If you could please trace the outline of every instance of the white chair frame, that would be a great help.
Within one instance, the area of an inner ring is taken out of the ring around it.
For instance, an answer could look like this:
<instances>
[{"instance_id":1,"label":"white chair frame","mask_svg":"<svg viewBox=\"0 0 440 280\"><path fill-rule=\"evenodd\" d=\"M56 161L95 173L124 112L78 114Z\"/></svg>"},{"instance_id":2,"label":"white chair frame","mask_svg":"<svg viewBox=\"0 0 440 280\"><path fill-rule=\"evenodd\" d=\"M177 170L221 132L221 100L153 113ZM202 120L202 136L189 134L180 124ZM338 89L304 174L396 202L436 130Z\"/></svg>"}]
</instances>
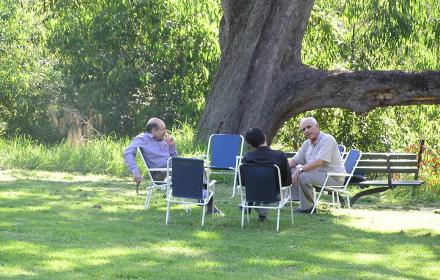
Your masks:
<instances>
[{"instance_id":1,"label":"white chair frame","mask_svg":"<svg viewBox=\"0 0 440 280\"><path fill-rule=\"evenodd\" d=\"M202 213L202 218L201 225L204 226L206 211L206 207L209 202L214 194L214 187L217 180L209 181L209 169L205 168L206 176L208 184L207 185L207 194L203 200L199 201L182 198L177 198L172 195L172 179L167 180L167 184L166 199L167 203L166 216L166 225L168 225L170 220L171 203L182 204L185 206L185 211L187 212L191 209L191 205L196 205L203 206ZM171 178L171 169L172 171L171 162L172 158L169 158L167 162L167 178Z\"/></svg>"},{"instance_id":2,"label":"white chair frame","mask_svg":"<svg viewBox=\"0 0 440 280\"><path fill-rule=\"evenodd\" d=\"M291 223L294 224L293 215L293 207L291 197L291 186L282 186L280 170L278 166L274 164L277 170L278 176L278 185L280 189L280 200L276 206L268 206L254 205L250 206L246 200L245 194L245 190L241 190L240 195L241 193L241 201L239 205L242 211L241 222L241 228L243 228L244 224L245 209L257 208L262 209L273 209L277 210L277 220L276 231L279 232L280 213L281 209L285 206L286 203L290 202L291 218ZM240 173L239 176L239 188L246 188L242 185ZM250 222L249 217L249 211L246 211L247 221Z\"/></svg>"},{"instance_id":3,"label":"white chair frame","mask_svg":"<svg viewBox=\"0 0 440 280\"><path fill-rule=\"evenodd\" d=\"M316 197L316 191L315 194L315 200L314 205L310 213L310 215L314 213L322 195L324 190L332 192L332 201L331 205L340 207L339 195L343 195L346 197L348 209L351 210L350 202L349 193L347 189L349 182L362 156L362 152L359 150L359 157L355 163L351 173L327 173L327 176L322 186L317 186L321 188L319 193ZM341 177L345 179L344 185L335 186L327 185L328 180L332 177ZM348 158L350 151L347 154L346 159Z\"/></svg>"}]
</instances>

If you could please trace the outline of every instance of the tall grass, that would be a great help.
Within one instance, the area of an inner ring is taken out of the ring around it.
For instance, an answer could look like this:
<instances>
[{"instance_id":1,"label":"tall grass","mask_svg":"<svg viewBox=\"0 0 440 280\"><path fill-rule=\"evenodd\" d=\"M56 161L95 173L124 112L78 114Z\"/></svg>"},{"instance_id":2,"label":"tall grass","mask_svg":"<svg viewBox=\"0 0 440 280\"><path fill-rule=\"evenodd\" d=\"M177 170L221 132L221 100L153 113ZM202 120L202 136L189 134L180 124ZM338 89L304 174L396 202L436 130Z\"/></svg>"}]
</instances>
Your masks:
<instances>
[{"instance_id":1,"label":"tall grass","mask_svg":"<svg viewBox=\"0 0 440 280\"><path fill-rule=\"evenodd\" d=\"M0 138L0 168L5 169L17 168L21 169L55 171L102 174L106 174L119 177L124 177L130 175L124 163L122 152L132 140L128 137L124 139L116 139L112 137L97 138L89 141L85 144L78 146L74 146L64 142L54 145L42 144L25 137L20 137L9 140ZM435 149L429 147L425 154L421 171L421 179L425 180L425 184L411 192L406 189L398 189L386 195L399 199L409 200L413 199L427 201L437 201L440 197L440 157ZM199 157L206 152L207 143L200 143L196 138L195 128L186 123L181 123L170 131L175 139L180 156ZM409 151L417 153L418 145L413 145ZM138 165L145 175L143 165L138 157ZM277 144L274 148L283 150L283 145Z\"/></svg>"},{"instance_id":2,"label":"tall grass","mask_svg":"<svg viewBox=\"0 0 440 280\"><path fill-rule=\"evenodd\" d=\"M107 137L97 138L90 140L85 144L77 146L64 142L54 145L42 144L25 137L18 137L8 140L0 138L0 168L5 169L18 168L34 170L59 171L85 173L96 173L107 174L115 176L129 176L122 154L132 139L127 138L123 139L116 139L112 137ZM198 156L205 153L204 146L196 143L195 136L195 129L187 124L180 124L180 126L172 129L171 133L175 139L179 154L185 156ZM142 168L142 163L138 165Z\"/></svg>"},{"instance_id":3,"label":"tall grass","mask_svg":"<svg viewBox=\"0 0 440 280\"><path fill-rule=\"evenodd\" d=\"M44 170L51 171L60 171L86 173L103 173L118 176L123 176L128 175L123 161L122 154L123 148L128 145L128 139L118 140L109 137L105 138L92 140L83 145L77 146L64 142L54 145L45 145L24 137L20 137L9 140L0 139L0 153L1 157L0 164L0 168L16 168Z\"/></svg>"}]
</instances>

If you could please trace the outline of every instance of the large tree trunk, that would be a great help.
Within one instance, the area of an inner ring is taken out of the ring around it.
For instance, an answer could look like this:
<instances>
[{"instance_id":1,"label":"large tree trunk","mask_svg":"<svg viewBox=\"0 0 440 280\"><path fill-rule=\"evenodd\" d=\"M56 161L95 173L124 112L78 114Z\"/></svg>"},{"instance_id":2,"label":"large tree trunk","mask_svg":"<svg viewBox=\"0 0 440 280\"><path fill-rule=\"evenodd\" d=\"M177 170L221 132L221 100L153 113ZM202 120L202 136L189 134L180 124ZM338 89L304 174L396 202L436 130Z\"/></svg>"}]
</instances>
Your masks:
<instances>
[{"instance_id":1,"label":"large tree trunk","mask_svg":"<svg viewBox=\"0 0 440 280\"><path fill-rule=\"evenodd\" d=\"M407 73L396 71L334 72L311 68L301 63L301 44L313 4L312 0L222 0L222 6L224 13L220 26L221 61L217 74L214 80L212 92L208 99L198 129L199 135L203 140L213 133L244 133L249 127L259 127L264 130L270 142L284 122L296 114L309 110L326 107L338 107L347 108L360 113L365 113L376 107L383 106L440 103L440 72Z\"/></svg>"}]
</instances>

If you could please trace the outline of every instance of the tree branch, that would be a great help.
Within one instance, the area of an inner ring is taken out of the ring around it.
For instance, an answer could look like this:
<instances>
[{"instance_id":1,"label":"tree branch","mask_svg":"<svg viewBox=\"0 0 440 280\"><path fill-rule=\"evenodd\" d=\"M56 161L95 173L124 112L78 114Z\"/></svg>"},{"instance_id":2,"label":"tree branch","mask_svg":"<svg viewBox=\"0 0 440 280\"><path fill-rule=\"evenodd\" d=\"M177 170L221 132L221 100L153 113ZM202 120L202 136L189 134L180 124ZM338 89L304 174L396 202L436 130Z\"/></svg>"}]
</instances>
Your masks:
<instances>
[{"instance_id":1,"label":"tree branch","mask_svg":"<svg viewBox=\"0 0 440 280\"><path fill-rule=\"evenodd\" d=\"M296 91L286 91L289 107L288 111L295 114L308 110L327 107L340 107L350 109L358 113L364 114L377 107L404 105L433 104L440 104L440 71L431 71L416 73L411 73L399 71L371 71L349 72L325 71L304 67L301 72L297 69L291 73L290 80L296 81L294 86L289 82L285 83L286 85L285 89L296 89ZM302 84L297 83L302 80ZM302 75L301 79L297 76Z\"/></svg>"}]
</instances>

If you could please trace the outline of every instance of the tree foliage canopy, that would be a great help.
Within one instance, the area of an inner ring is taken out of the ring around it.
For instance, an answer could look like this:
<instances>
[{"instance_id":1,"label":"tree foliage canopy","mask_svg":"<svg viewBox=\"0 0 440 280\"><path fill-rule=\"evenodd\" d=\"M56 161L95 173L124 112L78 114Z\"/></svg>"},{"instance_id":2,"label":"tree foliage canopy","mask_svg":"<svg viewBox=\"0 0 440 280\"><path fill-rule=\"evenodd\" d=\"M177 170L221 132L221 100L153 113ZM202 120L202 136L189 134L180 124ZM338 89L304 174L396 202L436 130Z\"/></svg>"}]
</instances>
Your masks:
<instances>
[{"instance_id":1,"label":"tree foliage canopy","mask_svg":"<svg viewBox=\"0 0 440 280\"><path fill-rule=\"evenodd\" d=\"M103 117L99 130L105 134L132 135L143 129L147 117L160 116L171 126L178 122L186 121L195 125L205 104L219 60L218 29L221 13L219 0L91 0L47 0L41 1L5 0L0 2L0 134L11 136L25 134L46 141L60 139L60 132L54 122L74 111L86 121L97 115ZM440 9L435 0L368 0L364 1L346 0L316 0L302 46L302 60L305 64L328 70L380 70L397 69L407 71L419 71L440 68ZM375 110L365 117L358 116L347 110L320 110L312 112L325 128L332 131L341 142L371 149L377 146L381 135L395 140L402 135L414 137L439 130L434 123L439 110L436 106L382 109ZM289 144L294 139L302 139L296 129L297 118L293 118L280 132L277 139ZM397 128L383 130L384 125Z\"/></svg>"}]
</instances>

